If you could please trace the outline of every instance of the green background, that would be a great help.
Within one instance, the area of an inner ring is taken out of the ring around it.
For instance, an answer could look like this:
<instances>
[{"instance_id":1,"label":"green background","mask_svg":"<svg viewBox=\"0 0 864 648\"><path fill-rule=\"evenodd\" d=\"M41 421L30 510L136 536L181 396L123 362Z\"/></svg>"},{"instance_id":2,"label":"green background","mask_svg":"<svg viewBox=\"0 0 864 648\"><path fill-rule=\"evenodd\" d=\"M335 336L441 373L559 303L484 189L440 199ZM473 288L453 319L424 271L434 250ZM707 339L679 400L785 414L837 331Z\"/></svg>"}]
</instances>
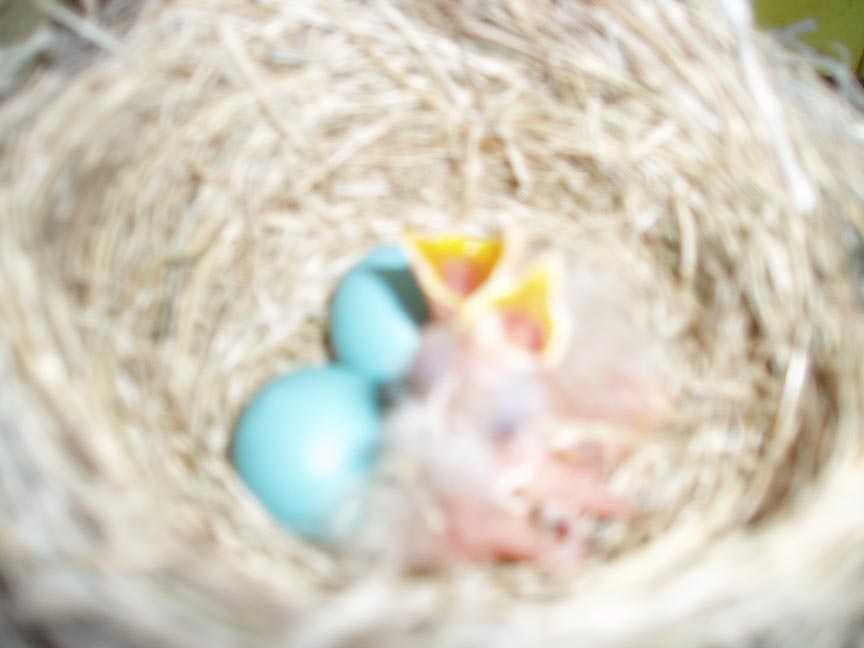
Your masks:
<instances>
[{"instance_id":1,"label":"green background","mask_svg":"<svg viewBox=\"0 0 864 648\"><path fill-rule=\"evenodd\" d=\"M864 53L864 0L756 0L755 4L757 18L762 25L769 28L783 27L810 18L816 19L819 25L817 30L802 36L802 40L830 55L837 57L836 51L831 46L831 42L839 42L849 49L852 65L860 77L864 75L864 62L861 57Z\"/></svg>"}]
</instances>

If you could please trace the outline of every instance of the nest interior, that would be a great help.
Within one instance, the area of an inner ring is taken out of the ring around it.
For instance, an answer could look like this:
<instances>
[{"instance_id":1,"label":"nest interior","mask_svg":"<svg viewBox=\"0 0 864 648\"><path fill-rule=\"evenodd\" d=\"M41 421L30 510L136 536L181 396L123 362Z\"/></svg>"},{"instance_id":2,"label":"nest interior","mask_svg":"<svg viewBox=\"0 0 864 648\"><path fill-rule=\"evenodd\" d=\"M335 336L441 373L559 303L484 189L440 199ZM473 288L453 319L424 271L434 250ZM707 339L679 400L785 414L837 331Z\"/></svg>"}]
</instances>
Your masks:
<instances>
[{"instance_id":1,"label":"nest interior","mask_svg":"<svg viewBox=\"0 0 864 648\"><path fill-rule=\"evenodd\" d=\"M825 87L805 60L754 33L744 2L425 2L418 0L279 2L184 0L147 4L122 43L73 77L47 74L0 108L0 201L4 204L0 248L0 569L5 608L0 632L73 646L115 645L428 645L739 645L746 640L845 645L864 607L861 439L864 389L858 224L864 223L864 122L849 101ZM552 587L527 569L489 567L419 576L388 566L349 574L337 558L281 530L256 504L232 471L226 452L237 415L254 390L275 374L326 359L325 308L335 282L371 246L397 238L404 228L478 228L514 224L574 255L610 259L656 301L654 329L677 342L673 364L682 386L674 443L637 452L615 476L616 483L642 493L652 514L610 531L609 549Z\"/></svg>"}]
</instances>

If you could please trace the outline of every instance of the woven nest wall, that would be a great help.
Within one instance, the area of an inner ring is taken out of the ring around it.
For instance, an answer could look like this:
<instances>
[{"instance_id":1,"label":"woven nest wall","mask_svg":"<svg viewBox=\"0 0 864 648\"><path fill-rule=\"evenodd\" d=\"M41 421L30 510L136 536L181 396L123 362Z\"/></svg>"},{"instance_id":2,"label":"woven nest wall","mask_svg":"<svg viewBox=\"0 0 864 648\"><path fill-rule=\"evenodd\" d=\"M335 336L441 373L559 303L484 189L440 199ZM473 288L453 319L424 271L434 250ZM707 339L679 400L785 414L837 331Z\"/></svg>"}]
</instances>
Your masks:
<instances>
[{"instance_id":1,"label":"woven nest wall","mask_svg":"<svg viewBox=\"0 0 864 648\"><path fill-rule=\"evenodd\" d=\"M805 61L753 32L745 2L503 2L183 0L145 5L137 23L113 50L73 77L47 75L0 108L0 568L3 603L0 644L53 646L597 646L854 645L864 611L864 420L864 343L860 297L862 247L856 229L864 220L864 122L848 100L828 89ZM585 564L555 579L524 566L487 565L417 574L380 555L363 566L294 537L265 514L236 476L226 455L236 417L254 390L274 375L327 357L324 329L328 299L339 276L374 244L395 240L406 226L472 228L514 224L575 256L610 259L656 304L653 328L675 342L671 365L681 386L670 443L648 446L624 462L613 480L641 496L643 514L598 533Z\"/></svg>"}]
</instances>

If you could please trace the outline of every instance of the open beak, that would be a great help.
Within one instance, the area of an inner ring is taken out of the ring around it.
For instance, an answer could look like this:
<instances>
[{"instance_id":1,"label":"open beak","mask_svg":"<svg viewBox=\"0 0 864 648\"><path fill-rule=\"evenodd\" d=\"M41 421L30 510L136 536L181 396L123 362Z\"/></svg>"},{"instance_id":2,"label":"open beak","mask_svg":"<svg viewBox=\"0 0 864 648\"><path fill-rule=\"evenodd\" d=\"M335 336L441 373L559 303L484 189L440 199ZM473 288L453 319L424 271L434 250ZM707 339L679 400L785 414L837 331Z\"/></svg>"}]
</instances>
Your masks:
<instances>
[{"instance_id":1,"label":"open beak","mask_svg":"<svg viewBox=\"0 0 864 648\"><path fill-rule=\"evenodd\" d=\"M505 238L486 238L451 235L426 236L408 232L405 237L405 243L410 255L415 276L433 315L439 319L448 320L458 313L467 299L487 283L497 267L505 249Z\"/></svg>"},{"instance_id":2,"label":"open beak","mask_svg":"<svg viewBox=\"0 0 864 648\"><path fill-rule=\"evenodd\" d=\"M489 285L482 295L468 303L461 313L462 325L468 328L482 327L484 336L488 333L491 339L501 339L507 349L514 350L530 364L551 365L560 359L568 334L568 322L562 301L561 280L561 265L556 257L548 256L529 267L524 273L513 276L503 276Z\"/></svg>"},{"instance_id":3,"label":"open beak","mask_svg":"<svg viewBox=\"0 0 864 648\"><path fill-rule=\"evenodd\" d=\"M559 359L568 336L568 322L562 302L561 278L562 270L560 259L550 254L541 258L521 272L524 242L514 231L492 238L474 237L450 234L429 236L410 232L404 238L415 276L434 317L440 321L454 321L463 331L467 331L484 344L490 343L504 351L513 351L530 366L548 366Z\"/></svg>"}]
</instances>

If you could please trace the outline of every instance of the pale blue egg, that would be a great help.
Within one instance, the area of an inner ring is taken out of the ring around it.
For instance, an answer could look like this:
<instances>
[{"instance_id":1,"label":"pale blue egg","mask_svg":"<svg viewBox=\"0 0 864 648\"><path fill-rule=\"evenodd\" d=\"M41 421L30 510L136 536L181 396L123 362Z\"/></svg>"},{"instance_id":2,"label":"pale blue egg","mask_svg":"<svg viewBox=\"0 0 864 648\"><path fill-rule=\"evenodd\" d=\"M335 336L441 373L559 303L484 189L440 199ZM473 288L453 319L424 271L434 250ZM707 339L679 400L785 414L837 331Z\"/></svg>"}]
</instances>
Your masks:
<instances>
[{"instance_id":1,"label":"pale blue egg","mask_svg":"<svg viewBox=\"0 0 864 648\"><path fill-rule=\"evenodd\" d=\"M275 517L302 536L315 540L329 540L335 520L367 484L376 461L380 438L380 421L375 386L351 370L337 365L304 369L270 382L257 393L242 414L237 427L232 453L236 468L249 487Z\"/></svg>"},{"instance_id":2,"label":"pale blue egg","mask_svg":"<svg viewBox=\"0 0 864 648\"><path fill-rule=\"evenodd\" d=\"M428 308L411 271L409 260L404 250L397 246L385 246L374 251L346 274L335 292L331 306L330 323L330 339L336 357L342 362L377 383L394 382L407 374L419 346L421 326L429 319Z\"/></svg>"}]
</instances>

